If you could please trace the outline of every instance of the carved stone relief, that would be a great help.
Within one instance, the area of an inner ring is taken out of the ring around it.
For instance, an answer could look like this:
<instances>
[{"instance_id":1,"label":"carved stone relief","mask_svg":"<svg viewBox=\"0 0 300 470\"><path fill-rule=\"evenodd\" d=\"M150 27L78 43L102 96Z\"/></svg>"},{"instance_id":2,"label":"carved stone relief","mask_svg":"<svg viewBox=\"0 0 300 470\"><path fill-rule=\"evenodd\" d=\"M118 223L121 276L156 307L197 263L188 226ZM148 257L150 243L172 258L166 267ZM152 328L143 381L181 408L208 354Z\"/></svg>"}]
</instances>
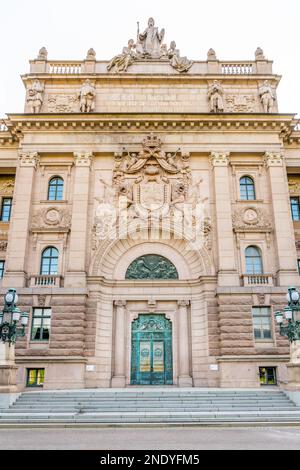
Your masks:
<instances>
[{"instance_id":1,"label":"carved stone relief","mask_svg":"<svg viewBox=\"0 0 300 470\"><path fill-rule=\"evenodd\" d=\"M48 95L47 104L47 108L48 112L52 113L63 112L74 112L78 111L78 99L76 94L71 94L71 95L59 93L60 94L50 94Z\"/></svg>"},{"instance_id":2,"label":"carved stone relief","mask_svg":"<svg viewBox=\"0 0 300 470\"><path fill-rule=\"evenodd\" d=\"M12 195L14 190L15 181L13 178L7 179L1 178L0 181L0 194L3 195Z\"/></svg>"},{"instance_id":3,"label":"carved stone relief","mask_svg":"<svg viewBox=\"0 0 300 470\"><path fill-rule=\"evenodd\" d=\"M247 94L243 95L237 94L236 95L232 94L233 95L227 95L225 101L226 104L225 109L226 112L254 112L258 110L258 104L256 96L252 94Z\"/></svg>"},{"instance_id":4,"label":"carved stone relief","mask_svg":"<svg viewBox=\"0 0 300 470\"><path fill-rule=\"evenodd\" d=\"M0 251L6 251L8 243L7 241L3 240L1 240L0 243Z\"/></svg>"},{"instance_id":5,"label":"carved stone relief","mask_svg":"<svg viewBox=\"0 0 300 470\"><path fill-rule=\"evenodd\" d=\"M47 208L41 209L34 213L31 220L31 231L69 231L71 224L71 215L68 209L63 209L52 206Z\"/></svg>"},{"instance_id":6,"label":"carved stone relief","mask_svg":"<svg viewBox=\"0 0 300 470\"><path fill-rule=\"evenodd\" d=\"M290 194L299 195L300 195L300 179L290 179L288 180L289 192Z\"/></svg>"},{"instance_id":7,"label":"carved stone relief","mask_svg":"<svg viewBox=\"0 0 300 470\"><path fill-rule=\"evenodd\" d=\"M112 184L101 179L101 196L96 198L95 215L93 231L93 250L99 246L99 239L105 240L117 225L121 226L136 221L155 221L160 226L168 221L171 227L184 217L185 228L190 231L194 230L195 236L201 236L205 238L205 243L210 246L211 221L205 211L205 200L202 196L199 188L202 182L201 178L196 182L192 181L190 165L190 155L179 150L173 151L164 151L160 138L150 134L143 140L141 151L134 151L124 150L115 154L115 159Z\"/></svg>"},{"instance_id":8,"label":"carved stone relief","mask_svg":"<svg viewBox=\"0 0 300 470\"><path fill-rule=\"evenodd\" d=\"M233 224L233 228L235 232L261 232L269 232L272 230L272 226L271 221L269 217L263 209L252 206L240 208L236 210L232 217Z\"/></svg>"}]
</instances>

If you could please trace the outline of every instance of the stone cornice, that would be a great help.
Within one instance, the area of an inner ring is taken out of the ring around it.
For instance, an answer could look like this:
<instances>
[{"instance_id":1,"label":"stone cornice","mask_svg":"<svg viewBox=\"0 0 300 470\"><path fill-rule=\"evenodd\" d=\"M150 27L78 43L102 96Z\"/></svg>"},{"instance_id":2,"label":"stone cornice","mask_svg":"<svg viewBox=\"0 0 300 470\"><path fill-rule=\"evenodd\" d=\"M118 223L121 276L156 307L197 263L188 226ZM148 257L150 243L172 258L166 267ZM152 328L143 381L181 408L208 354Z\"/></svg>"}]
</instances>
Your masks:
<instances>
[{"instance_id":1,"label":"stone cornice","mask_svg":"<svg viewBox=\"0 0 300 470\"><path fill-rule=\"evenodd\" d=\"M290 114L277 114L249 113L245 114L233 113L212 114L208 113L197 114L161 113L93 113L86 114L75 113L63 113L59 114L10 114L7 123L11 136L18 139L28 132L85 132L131 132L144 131L193 132L209 132L213 131L228 132L275 132L280 134L283 139L290 136L294 115Z\"/></svg>"}]
</instances>

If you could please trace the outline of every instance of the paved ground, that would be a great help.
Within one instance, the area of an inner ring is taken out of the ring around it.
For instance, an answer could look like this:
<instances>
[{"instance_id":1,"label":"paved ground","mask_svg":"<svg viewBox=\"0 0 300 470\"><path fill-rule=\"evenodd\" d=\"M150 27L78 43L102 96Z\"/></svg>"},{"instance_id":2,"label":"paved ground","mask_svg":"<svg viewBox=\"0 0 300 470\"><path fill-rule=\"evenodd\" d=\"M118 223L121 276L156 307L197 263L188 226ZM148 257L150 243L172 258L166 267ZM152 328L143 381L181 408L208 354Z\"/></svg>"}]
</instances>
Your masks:
<instances>
[{"instance_id":1,"label":"paved ground","mask_svg":"<svg viewBox=\"0 0 300 470\"><path fill-rule=\"evenodd\" d=\"M67 428L45 429L0 429L0 441L1 449L13 449L17 450L28 449L53 449L72 450L91 449L98 450L105 449L114 450L153 449L157 450L162 449L178 450L185 449L193 450L214 449L300 449L300 427L291 427L233 428L215 428L177 427L175 428L96 428L82 429Z\"/></svg>"}]
</instances>

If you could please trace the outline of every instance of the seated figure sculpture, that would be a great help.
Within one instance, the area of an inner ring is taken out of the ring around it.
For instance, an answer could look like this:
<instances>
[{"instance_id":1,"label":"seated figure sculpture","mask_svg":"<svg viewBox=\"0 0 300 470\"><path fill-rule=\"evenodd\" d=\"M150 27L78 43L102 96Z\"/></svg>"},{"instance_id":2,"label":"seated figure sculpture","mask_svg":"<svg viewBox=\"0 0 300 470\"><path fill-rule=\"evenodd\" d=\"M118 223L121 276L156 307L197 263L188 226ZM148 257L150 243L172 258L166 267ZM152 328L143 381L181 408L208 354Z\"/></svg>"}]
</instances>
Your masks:
<instances>
[{"instance_id":1,"label":"seated figure sculpture","mask_svg":"<svg viewBox=\"0 0 300 470\"><path fill-rule=\"evenodd\" d=\"M118 72L124 72L127 70L128 66L132 64L136 58L136 54L134 50L136 46L133 39L129 39L128 44L128 46L123 48L122 53L112 58L112 59L108 65L107 68L108 71L115 67L115 71Z\"/></svg>"},{"instance_id":2,"label":"seated figure sculpture","mask_svg":"<svg viewBox=\"0 0 300 470\"><path fill-rule=\"evenodd\" d=\"M180 57L180 52L177 48L176 50L176 45L175 41L171 41L169 50L168 51L168 57L170 61L171 66L179 72L187 72L193 64L193 61L187 59L187 57Z\"/></svg>"}]
</instances>

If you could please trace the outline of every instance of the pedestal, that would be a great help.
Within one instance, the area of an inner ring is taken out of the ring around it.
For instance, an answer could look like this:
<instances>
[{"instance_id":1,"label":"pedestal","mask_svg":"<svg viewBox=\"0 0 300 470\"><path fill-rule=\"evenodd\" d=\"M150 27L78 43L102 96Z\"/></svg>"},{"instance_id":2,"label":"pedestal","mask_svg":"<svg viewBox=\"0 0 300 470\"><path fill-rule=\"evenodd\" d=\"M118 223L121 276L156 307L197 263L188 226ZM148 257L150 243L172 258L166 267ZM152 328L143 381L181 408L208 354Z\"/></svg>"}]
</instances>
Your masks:
<instances>
[{"instance_id":1,"label":"pedestal","mask_svg":"<svg viewBox=\"0 0 300 470\"><path fill-rule=\"evenodd\" d=\"M10 400L10 397L6 394L13 394L17 392L16 379L16 375L18 367L15 364L14 344L10 346L6 343L0 342L0 404L0 408L7 406L7 403L11 403L15 398L13 395Z\"/></svg>"}]
</instances>

